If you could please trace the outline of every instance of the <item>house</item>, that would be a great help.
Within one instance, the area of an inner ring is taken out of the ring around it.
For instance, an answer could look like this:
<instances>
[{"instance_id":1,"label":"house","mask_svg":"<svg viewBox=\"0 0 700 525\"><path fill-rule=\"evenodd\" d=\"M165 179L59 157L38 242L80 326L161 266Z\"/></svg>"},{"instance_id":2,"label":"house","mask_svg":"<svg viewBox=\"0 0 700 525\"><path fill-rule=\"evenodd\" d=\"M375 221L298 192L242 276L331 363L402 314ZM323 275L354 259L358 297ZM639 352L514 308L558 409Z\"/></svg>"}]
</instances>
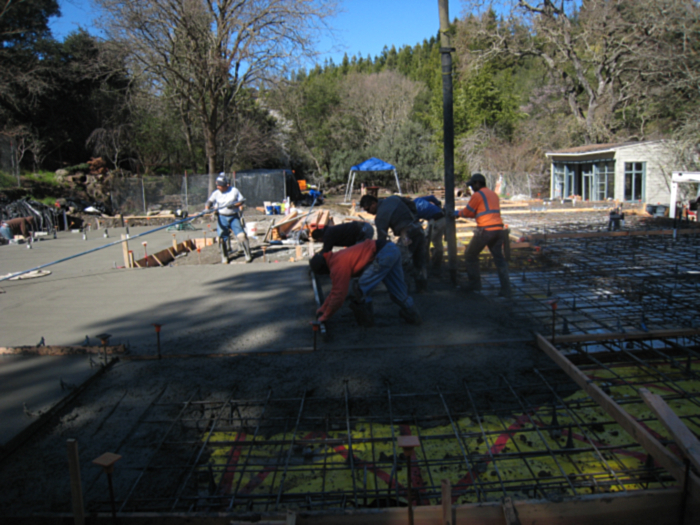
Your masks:
<instances>
[{"instance_id":1,"label":"house","mask_svg":"<svg viewBox=\"0 0 700 525\"><path fill-rule=\"evenodd\" d=\"M674 154L671 141L659 140L642 142L588 145L545 153L551 161L551 173L550 196L554 199L566 198L576 196L584 200L596 201L613 200L624 202L641 202L657 204L668 204L671 190L671 172L677 168L674 164Z\"/></svg>"}]
</instances>

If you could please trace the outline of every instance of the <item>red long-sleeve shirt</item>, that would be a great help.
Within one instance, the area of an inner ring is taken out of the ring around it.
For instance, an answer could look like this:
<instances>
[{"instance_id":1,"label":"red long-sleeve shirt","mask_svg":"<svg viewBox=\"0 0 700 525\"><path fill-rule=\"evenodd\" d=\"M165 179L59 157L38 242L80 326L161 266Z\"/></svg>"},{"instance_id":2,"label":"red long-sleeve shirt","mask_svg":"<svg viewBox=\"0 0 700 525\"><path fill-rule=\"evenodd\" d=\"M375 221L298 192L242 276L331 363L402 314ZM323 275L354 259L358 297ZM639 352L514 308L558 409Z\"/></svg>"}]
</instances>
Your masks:
<instances>
[{"instance_id":1,"label":"red long-sleeve shirt","mask_svg":"<svg viewBox=\"0 0 700 525\"><path fill-rule=\"evenodd\" d=\"M324 322L341 308L347 295L351 279L360 275L367 265L374 260L376 253L376 242L372 240L368 240L337 252L328 252L324 254L330 273L332 287L322 306L316 312L322 314L318 321Z\"/></svg>"}]
</instances>

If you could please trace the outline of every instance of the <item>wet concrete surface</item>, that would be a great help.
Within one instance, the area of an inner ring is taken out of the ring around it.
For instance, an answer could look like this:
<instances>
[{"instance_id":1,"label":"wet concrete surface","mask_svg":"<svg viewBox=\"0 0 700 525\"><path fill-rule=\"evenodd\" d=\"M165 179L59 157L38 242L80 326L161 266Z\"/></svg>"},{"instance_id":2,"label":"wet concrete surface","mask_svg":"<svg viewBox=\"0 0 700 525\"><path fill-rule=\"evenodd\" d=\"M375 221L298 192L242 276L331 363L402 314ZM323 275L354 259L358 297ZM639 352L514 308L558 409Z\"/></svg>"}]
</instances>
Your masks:
<instances>
[{"instance_id":1,"label":"wet concrete surface","mask_svg":"<svg viewBox=\"0 0 700 525\"><path fill-rule=\"evenodd\" d=\"M0 512L8 515L69 510L65 439L79 440L84 479L95 477L89 461L104 452L128 448L135 419L159 394L177 405L196 393L196 399L261 398L271 389L278 398L298 396L302 391L318 397L342 397L346 385L354 397L382 395L390 384L393 393L412 393L461 388L462 380L488 384L501 376L517 378L543 358L529 343L532 327L497 296L496 277L485 273L483 294L467 294L454 289L447 276L430 279L430 292L413 297L424 321L421 326L406 325L381 285L375 293L375 328L359 328L346 305L327 323L328 333L313 352L313 333L309 325L316 309L306 261L253 264L187 264L145 269L114 269L122 264L122 247L114 246L50 267L51 275L29 280L0 282L0 347L36 345L43 337L47 345L58 345L97 344L97 334L111 333L110 344L127 344L130 351L0 467L0 484L14 487L0 496ZM90 375L89 358L12 357L0 362L9 386L0 395L0 405L11 422L7 436L34 421L21 408L25 401L31 410L46 409L61 398L60 380L77 383ZM124 230L113 229L108 240L94 232L85 242L80 234L67 233L36 243L32 251L21 245L0 246L0 275L27 269L115 241ZM172 245L172 233L163 230L131 243L136 256L142 256L141 242L147 239L149 254ZM162 324L161 343L162 360L139 360L157 355L157 343L154 324ZM177 242L200 236L201 232L177 232ZM377 407L362 405L357 410L371 412ZM150 454L149 445L133 456ZM131 235L150 229L131 227ZM327 294L330 284L327 278L321 284Z\"/></svg>"}]
</instances>

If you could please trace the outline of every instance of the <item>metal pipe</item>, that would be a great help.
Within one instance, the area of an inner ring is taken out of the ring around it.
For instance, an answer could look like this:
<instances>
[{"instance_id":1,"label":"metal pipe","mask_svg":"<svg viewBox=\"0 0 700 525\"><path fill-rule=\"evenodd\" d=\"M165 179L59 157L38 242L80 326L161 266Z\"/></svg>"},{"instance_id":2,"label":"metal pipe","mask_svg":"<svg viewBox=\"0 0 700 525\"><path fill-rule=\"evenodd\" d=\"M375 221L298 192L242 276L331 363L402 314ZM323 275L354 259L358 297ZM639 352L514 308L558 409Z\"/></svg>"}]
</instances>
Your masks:
<instances>
[{"instance_id":1,"label":"metal pipe","mask_svg":"<svg viewBox=\"0 0 700 525\"><path fill-rule=\"evenodd\" d=\"M156 232L174 225L190 221L210 212L206 210L193 216L173 222L133 236L128 239L124 239L112 242L102 246L95 248L67 257L26 270L8 275L0 278L0 282L14 278L25 274L34 271L67 261L85 255L113 246Z\"/></svg>"}]
</instances>

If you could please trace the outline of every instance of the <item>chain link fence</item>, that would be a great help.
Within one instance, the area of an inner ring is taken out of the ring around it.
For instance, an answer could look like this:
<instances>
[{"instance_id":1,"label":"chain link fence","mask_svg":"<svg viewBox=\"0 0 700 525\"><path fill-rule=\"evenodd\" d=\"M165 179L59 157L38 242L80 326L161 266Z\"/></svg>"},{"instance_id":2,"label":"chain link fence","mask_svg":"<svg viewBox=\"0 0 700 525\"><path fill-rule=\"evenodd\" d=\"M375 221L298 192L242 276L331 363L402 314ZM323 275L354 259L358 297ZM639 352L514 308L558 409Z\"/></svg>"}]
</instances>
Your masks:
<instances>
[{"instance_id":1,"label":"chain link fence","mask_svg":"<svg viewBox=\"0 0 700 525\"><path fill-rule=\"evenodd\" d=\"M111 192L111 202L114 213L134 215L144 215L153 210L181 209L191 212L202 210L209 196L209 174L198 175L152 176L114 179ZM280 202L288 196L295 202L303 198L291 170L252 170L238 173L231 177L233 185L240 190L249 206L262 206L266 200Z\"/></svg>"},{"instance_id":2,"label":"chain link fence","mask_svg":"<svg viewBox=\"0 0 700 525\"><path fill-rule=\"evenodd\" d=\"M149 210L171 209L196 210L202 209L209 195L208 188L209 175L156 176L121 178L113 181L111 193L111 202L114 212L133 215L147 214Z\"/></svg>"}]
</instances>

